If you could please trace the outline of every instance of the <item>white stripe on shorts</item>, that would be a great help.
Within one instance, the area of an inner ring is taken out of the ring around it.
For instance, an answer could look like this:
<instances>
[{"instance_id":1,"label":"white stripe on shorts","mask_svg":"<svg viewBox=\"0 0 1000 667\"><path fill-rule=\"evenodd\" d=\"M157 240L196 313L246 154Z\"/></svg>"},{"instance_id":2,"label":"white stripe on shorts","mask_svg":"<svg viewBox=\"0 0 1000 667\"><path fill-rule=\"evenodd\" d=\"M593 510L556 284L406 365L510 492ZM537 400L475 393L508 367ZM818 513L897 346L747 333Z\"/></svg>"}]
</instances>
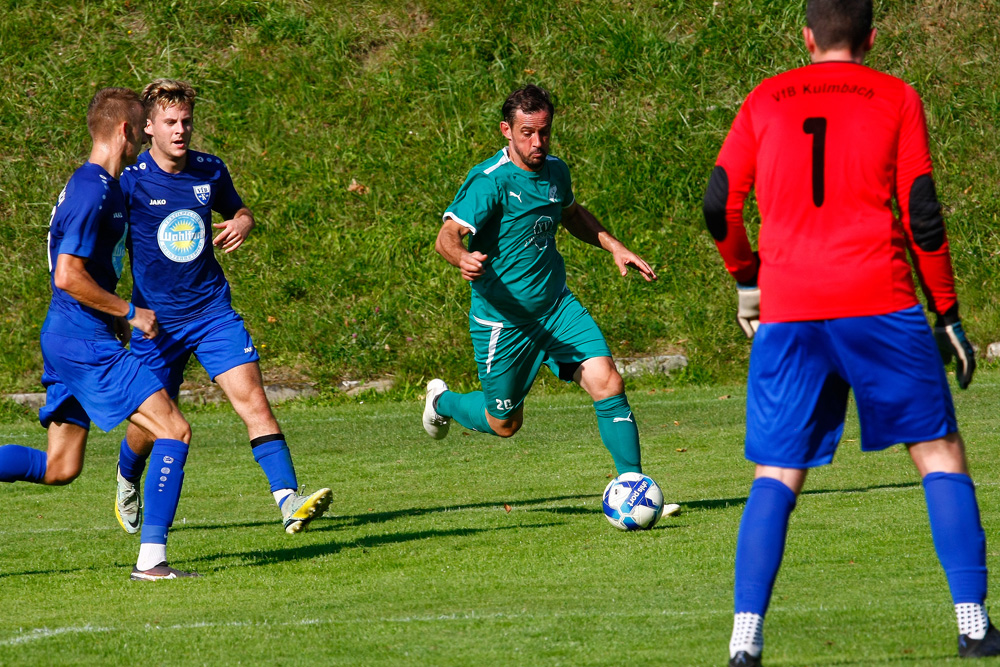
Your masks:
<instances>
[{"instance_id":1,"label":"white stripe on shorts","mask_svg":"<svg viewBox=\"0 0 1000 667\"><path fill-rule=\"evenodd\" d=\"M485 320L474 316L476 322L482 325L491 327L491 333L486 364L486 373L490 374L493 359L495 354L497 342L504 323Z\"/></svg>"}]
</instances>

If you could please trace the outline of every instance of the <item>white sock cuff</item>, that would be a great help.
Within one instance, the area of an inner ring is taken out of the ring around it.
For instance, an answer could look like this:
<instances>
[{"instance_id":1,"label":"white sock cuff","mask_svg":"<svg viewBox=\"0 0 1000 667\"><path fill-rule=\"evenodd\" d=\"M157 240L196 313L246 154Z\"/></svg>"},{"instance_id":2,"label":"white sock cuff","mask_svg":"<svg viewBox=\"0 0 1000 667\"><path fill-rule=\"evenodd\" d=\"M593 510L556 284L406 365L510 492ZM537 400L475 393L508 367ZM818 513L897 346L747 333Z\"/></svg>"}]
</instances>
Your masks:
<instances>
[{"instance_id":1,"label":"white sock cuff","mask_svg":"<svg viewBox=\"0 0 1000 667\"><path fill-rule=\"evenodd\" d=\"M149 570L162 562L166 562L166 545L154 543L141 543L136 568L141 571Z\"/></svg>"},{"instance_id":2,"label":"white sock cuff","mask_svg":"<svg viewBox=\"0 0 1000 667\"><path fill-rule=\"evenodd\" d=\"M744 651L755 657L761 654L763 647L763 627L764 617L758 614L749 612L742 612L734 614L734 621L730 644L730 657L734 657L739 651Z\"/></svg>"},{"instance_id":3,"label":"white sock cuff","mask_svg":"<svg viewBox=\"0 0 1000 667\"><path fill-rule=\"evenodd\" d=\"M984 638L988 629L989 621L985 608L982 604L970 603L961 603L955 605L955 609L959 627L959 634L968 636L970 639L980 640Z\"/></svg>"}]
</instances>

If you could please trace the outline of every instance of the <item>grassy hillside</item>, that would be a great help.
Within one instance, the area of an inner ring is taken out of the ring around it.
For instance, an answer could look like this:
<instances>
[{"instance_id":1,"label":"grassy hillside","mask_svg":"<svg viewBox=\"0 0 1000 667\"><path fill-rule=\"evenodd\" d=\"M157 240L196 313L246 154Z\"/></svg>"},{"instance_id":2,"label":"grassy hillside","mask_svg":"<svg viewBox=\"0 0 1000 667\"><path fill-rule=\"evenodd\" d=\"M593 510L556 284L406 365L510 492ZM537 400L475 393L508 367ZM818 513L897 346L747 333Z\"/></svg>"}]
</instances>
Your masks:
<instances>
[{"instance_id":1,"label":"grassy hillside","mask_svg":"<svg viewBox=\"0 0 1000 667\"><path fill-rule=\"evenodd\" d=\"M662 274L655 285L617 277L609 256L561 234L558 241L568 263L571 287L596 316L617 355L681 349L691 357L693 379L733 379L744 366L748 347L735 326L733 289L701 220L701 197L712 163L741 99L760 79L805 62L799 3L664 0L659 2L556 2L464 0L312 2L288 1L48 3L1 1L0 7L0 242L5 250L0 279L0 390L36 388L42 365L36 338L48 302L44 238L52 203L66 179L87 156L84 110L95 88L109 84L139 87L159 75L188 79L199 89L195 148L223 155L260 223L250 243L222 261L264 360L265 372L308 378L322 383L394 373L405 386L431 375L474 377L466 324L467 285L432 250L440 215L469 169L501 146L497 109L508 91L529 80L553 90L557 105L553 152L571 164L578 198ZM982 344L1000 336L995 262L1000 191L1000 91L996 83L1000 38L995 27L1000 1L915 0L879 4L879 39L869 63L912 82L926 99L940 196L946 204L968 330ZM365 187L364 193L347 190L353 179Z\"/></svg>"}]
</instances>

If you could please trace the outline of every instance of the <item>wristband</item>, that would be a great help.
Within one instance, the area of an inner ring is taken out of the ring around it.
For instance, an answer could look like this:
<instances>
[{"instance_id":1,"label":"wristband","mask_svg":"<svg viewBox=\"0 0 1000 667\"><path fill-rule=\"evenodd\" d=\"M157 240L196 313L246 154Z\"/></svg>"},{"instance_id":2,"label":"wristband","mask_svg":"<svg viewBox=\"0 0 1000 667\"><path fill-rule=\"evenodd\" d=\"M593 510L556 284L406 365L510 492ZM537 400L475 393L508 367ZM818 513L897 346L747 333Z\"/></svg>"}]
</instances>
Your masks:
<instances>
[{"instance_id":1,"label":"wristband","mask_svg":"<svg viewBox=\"0 0 1000 667\"><path fill-rule=\"evenodd\" d=\"M129 302L129 310L126 316L126 320L129 321L135 317L136 313L136 308L133 303Z\"/></svg>"}]
</instances>

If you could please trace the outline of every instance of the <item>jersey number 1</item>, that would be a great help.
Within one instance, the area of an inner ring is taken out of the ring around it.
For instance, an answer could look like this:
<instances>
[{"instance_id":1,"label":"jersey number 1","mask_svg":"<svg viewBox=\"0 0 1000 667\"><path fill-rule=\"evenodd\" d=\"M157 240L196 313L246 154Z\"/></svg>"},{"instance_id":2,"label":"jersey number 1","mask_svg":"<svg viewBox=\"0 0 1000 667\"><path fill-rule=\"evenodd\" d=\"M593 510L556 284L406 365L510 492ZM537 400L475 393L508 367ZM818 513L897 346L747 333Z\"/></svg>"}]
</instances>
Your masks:
<instances>
[{"instance_id":1,"label":"jersey number 1","mask_svg":"<svg viewBox=\"0 0 1000 667\"><path fill-rule=\"evenodd\" d=\"M803 122L803 130L806 134L813 135L812 154L812 197L815 207L821 207L824 201L825 153L825 145L827 122L826 117L810 117Z\"/></svg>"}]
</instances>

